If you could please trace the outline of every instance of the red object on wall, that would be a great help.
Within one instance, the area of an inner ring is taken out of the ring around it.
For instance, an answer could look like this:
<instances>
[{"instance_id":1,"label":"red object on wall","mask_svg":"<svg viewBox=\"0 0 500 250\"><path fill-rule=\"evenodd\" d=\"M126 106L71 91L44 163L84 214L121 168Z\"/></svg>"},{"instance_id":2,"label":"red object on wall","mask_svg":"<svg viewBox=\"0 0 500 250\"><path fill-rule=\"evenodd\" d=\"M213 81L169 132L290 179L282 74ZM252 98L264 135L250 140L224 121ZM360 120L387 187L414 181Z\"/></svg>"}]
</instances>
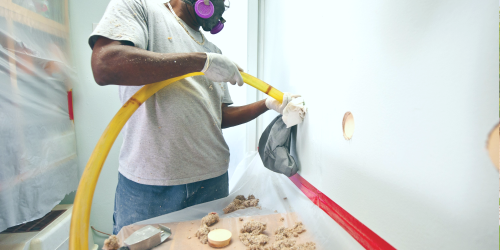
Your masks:
<instances>
[{"instance_id":1,"label":"red object on wall","mask_svg":"<svg viewBox=\"0 0 500 250\"><path fill-rule=\"evenodd\" d=\"M378 235L371 230L354 217L341 207L320 191L317 189L306 180L298 174L296 174L289 178L310 200L324 211L366 249L373 250L389 250L396 249Z\"/></svg>"},{"instance_id":2,"label":"red object on wall","mask_svg":"<svg viewBox=\"0 0 500 250\"><path fill-rule=\"evenodd\" d=\"M70 120L74 120L73 109L72 93L72 89L67 92L68 106L69 118Z\"/></svg>"}]
</instances>

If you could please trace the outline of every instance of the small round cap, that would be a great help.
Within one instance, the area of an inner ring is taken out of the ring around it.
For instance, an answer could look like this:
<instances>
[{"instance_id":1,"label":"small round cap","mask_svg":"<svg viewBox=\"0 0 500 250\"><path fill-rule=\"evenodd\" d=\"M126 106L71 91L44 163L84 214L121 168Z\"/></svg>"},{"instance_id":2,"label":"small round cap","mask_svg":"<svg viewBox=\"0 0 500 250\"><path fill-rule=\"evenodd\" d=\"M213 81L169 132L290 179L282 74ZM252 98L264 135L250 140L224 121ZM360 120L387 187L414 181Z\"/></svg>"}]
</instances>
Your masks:
<instances>
[{"instance_id":1,"label":"small round cap","mask_svg":"<svg viewBox=\"0 0 500 250\"><path fill-rule=\"evenodd\" d=\"M220 32L224 27L224 25L220 20L212 29L210 32L212 34L216 34Z\"/></svg>"},{"instance_id":2,"label":"small round cap","mask_svg":"<svg viewBox=\"0 0 500 250\"><path fill-rule=\"evenodd\" d=\"M206 19L211 17L214 13L214 6L211 0L209 5L205 5L204 1L202 0L198 0L195 4L195 10L196 14L202 18Z\"/></svg>"},{"instance_id":3,"label":"small round cap","mask_svg":"<svg viewBox=\"0 0 500 250\"><path fill-rule=\"evenodd\" d=\"M207 235L208 239L208 242L211 247L215 247L217 248L224 247L230 244L232 234L229 230L223 229L215 229L217 230L213 230Z\"/></svg>"}]
</instances>

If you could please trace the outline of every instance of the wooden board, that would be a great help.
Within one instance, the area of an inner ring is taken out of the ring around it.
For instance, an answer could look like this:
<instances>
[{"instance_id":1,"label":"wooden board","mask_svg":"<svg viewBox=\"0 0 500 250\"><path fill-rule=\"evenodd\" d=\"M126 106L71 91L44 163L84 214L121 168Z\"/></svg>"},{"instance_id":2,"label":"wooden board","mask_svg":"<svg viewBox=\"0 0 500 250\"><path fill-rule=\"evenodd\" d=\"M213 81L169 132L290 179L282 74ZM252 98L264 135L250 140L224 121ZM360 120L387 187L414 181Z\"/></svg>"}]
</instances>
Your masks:
<instances>
[{"instance_id":1,"label":"wooden board","mask_svg":"<svg viewBox=\"0 0 500 250\"><path fill-rule=\"evenodd\" d=\"M270 237L270 241L266 246L272 245L274 241L274 231L281 226L290 227L294 225L294 223L299 221L295 213L290 213L286 214L274 214L258 216L230 218L224 218L210 228L221 228L229 230L233 235L231 242L228 246L218 249L247 249L239 240L240 229L244 223L252 220L267 223L267 229L263 232ZM168 227L172 230L172 234L166 242L152 249L159 250L199 249L202 250L214 249L207 244L203 244L194 236L201 223L201 217L200 220L161 224ZM117 235L121 242L137 230L147 225L131 225L123 228L121 230ZM314 241L307 228L305 232L299 235L299 237L293 239L297 240L297 244L304 243L310 241ZM281 223L280 218L286 219ZM157 228L158 224L151 224ZM243 218L243 221L239 221L239 218ZM191 240L187 238L191 236Z\"/></svg>"},{"instance_id":2,"label":"wooden board","mask_svg":"<svg viewBox=\"0 0 500 250\"><path fill-rule=\"evenodd\" d=\"M10 1L5 1L1 0L0 3L0 16L13 21L18 22L36 29L65 39L69 39L69 24L68 20L67 4L66 0L65 0L64 5L64 18L65 24L62 24L27 9L19 5L15 4Z\"/></svg>"}]
</instances>

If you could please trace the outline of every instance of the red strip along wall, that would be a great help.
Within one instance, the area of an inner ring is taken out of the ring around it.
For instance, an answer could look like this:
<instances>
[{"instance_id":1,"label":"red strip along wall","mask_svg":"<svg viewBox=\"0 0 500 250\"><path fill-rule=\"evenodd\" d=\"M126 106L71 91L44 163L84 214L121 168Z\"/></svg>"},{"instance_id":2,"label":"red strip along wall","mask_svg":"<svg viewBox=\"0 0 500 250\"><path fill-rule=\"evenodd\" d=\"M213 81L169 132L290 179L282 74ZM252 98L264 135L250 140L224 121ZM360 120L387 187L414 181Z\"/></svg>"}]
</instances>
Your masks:
<instances>
[{"instance_id":1,"label":"red strip along wall","mask_svg":"<svg viewBox=\"0 0 500 250\"><path fill-rule=\"evenodd\" d=\"M389 250L396 249L354 217L307 181L298 174L296 174L289 178L310 200L324 211L366 249L372 250L387 249Z\"/></svg>"},{"instance_id":2,"label":"red strip along wall","mask_svg":"<svg viewBox=\"0 0 500 250\"><path fill-rule=\"evenodd\" d=\"M68 91L67 92L68 108L69 118L70 120L74 120L73 109L73 104L72 93L72 89Z\"/></svg>"}]
</instances>

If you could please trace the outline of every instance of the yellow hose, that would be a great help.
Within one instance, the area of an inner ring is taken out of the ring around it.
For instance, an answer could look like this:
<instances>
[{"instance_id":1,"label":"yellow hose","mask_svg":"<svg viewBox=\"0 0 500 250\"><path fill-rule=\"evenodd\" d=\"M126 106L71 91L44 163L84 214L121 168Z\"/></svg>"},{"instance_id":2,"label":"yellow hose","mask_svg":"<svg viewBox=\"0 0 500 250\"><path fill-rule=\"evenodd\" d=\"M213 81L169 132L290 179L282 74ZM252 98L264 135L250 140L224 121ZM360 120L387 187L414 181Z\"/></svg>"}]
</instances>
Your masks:
<instances>
[{"instance_id":1,"label":"yellow hose","mask_svg":"<svg viewBox=\"0 0 500 250\"><path fill-rule=\"evenodd\" d=\"M242 72L241 74L245 83L246 83L260 91L272 97L281 103L282 103L283 99L283 93L270 85L255 77L246 73Z\"/></svg>"},{"instance_id":2,"label":"yellow hose","mask_svg":"<svg viewBox=\"0 0 500 250\"><path fill-rule=\"evenodd\" d=\"M111 121L103 133L89 159L81 178L74 201L70 230L70 241L69 249L88 250L88 234L90 214L93 196L100 173L104 163L113 144L121 130L128 120L139 107L145 101L159 90L172 83L185 78L204 74L200 72L195 72L156 83L145 85L124 104ZM261 91L269 95L281 103L283 98L283 93L257 78L245 73L241 73L243 78L244 82Z\"/></svg>"}]
</instances>

